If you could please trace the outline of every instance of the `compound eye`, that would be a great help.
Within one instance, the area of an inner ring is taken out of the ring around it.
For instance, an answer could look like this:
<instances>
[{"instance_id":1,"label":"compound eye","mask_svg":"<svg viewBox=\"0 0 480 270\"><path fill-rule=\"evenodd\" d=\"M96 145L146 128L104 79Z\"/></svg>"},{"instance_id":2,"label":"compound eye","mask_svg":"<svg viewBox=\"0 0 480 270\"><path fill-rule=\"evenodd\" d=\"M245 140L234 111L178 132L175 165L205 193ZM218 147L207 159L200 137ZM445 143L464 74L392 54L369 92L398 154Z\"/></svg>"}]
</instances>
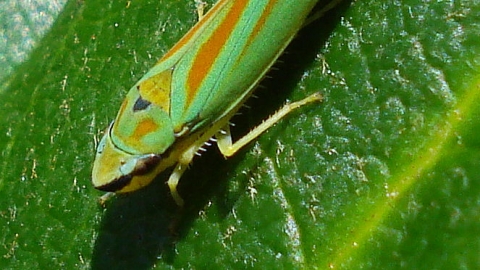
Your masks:
<instances>
[{"instance_id":1,"label":"compound eye","mask_svg":"<svg viewBox=\"0 0 480 270\"><path fill-rule=\"evenodd\" d=\"M146 174L153 170L161 160L161 156L156 154L150 154L137 160L134 170L132 172L133 175L141 175Z\"/></svg>"}]
</instances>

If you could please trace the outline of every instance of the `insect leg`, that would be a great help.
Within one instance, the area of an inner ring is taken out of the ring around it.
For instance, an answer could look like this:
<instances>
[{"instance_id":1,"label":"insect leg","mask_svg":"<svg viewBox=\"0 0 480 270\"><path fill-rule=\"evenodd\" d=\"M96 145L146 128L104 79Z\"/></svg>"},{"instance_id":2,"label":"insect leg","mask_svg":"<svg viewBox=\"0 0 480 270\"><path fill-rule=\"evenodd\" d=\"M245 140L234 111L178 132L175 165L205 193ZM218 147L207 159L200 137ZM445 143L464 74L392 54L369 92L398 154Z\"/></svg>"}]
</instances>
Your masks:
<instances>
[{"instance_id":1,"label":"insect leg","mask_svg":"<svg viewBox=\"0 0 480 270\"><path fill-rule=\"evenodd\" d=\"M198 21L200 21L204 16L205 10L205 6L206 8L207 3L201 0L194 0L197 11L198 17Z\"/></svg>"},{"instance_id":2,"label":"insect leg","mask_svg":"<svg viewBox=\"0 0 480 270\"><path fill-rule=\"evenodd\" d=\"M193 159L195 154L199 148L203 145L203 141L200 140L199 142L192 145L184 152L180 156L176 165L167 182L172 196L175 201L177 205L182 206L184 205L184 201L181 197L177 190L177 186L180 179L183 174Z\"/></svg>"},{"instance_id":3,"label":"insect leg","mask_svg":"<svg viewBox=\"0 0 480 270\"><path fill-rule=\"evenodd\" d=\"M231 138L230 131L228 125L223 129L215 135L220 152L226 157L229 157L233 155L244 146L256 138L269 128L275 124L288 114L296 109L313 102L318 102L322 101L323 97L320 93L315 93L299 101L284 105L283 107L259 125L254 128L248 133L233 143Z\"/></svg>"}]
</instances>

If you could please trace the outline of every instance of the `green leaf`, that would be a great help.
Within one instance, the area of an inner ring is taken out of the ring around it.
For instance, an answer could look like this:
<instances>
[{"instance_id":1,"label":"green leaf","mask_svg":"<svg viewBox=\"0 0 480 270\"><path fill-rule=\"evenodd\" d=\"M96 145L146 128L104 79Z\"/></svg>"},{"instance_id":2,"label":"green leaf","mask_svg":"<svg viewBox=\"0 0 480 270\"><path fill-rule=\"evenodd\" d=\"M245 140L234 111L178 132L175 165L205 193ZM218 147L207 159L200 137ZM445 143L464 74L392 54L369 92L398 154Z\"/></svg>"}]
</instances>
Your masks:
<instances>
[{"instance_id":1,"label":"green leaf","mask_svg":"<svg viewBox=\"0 0 480 270\"><path fill-rule=\"evenodd\" d=\"M479 269L480 235L480 142L477 132L480 128L480 41L480 6L478 1L428 2L418 0L345 2L322 18L303 29L259 91L242 115L234 118L236 137L240 136L276 110L287 100L298 100L318 90L326 97L323 103L306 106L280 122L232 159L224 160L213 145L182 178L179 189L187 204L183 210L175 206L164 183L168 173L163 174L149 187L134 193L114 198L103 209L96 200L103 194L92 187L90 177L96 142L115 115L126 92L196 21L194 1L145 0L141 1L68 1L60 12L47 1L38 0L25 7L6 0L0 9L3 26L0 59L2 70L0 96L0 227L0 265L2 269L93 269L236 268L270 268L303 269L335 267L345 269L372 268ZM27 39L19 33L19 28L31 31ZM26 40L35 46L25 46Z\"/></svg>"}]
</instances>

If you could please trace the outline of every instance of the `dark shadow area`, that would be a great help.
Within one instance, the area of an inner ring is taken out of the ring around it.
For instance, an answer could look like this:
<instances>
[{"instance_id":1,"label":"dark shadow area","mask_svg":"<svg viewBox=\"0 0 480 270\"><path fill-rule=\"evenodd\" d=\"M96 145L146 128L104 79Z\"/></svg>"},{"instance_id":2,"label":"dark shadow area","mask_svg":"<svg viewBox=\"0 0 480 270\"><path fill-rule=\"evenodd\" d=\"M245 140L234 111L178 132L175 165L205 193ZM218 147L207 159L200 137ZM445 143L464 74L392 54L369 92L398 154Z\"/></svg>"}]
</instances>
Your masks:
<instances>
[{"instance_id":1,"label":"dark shadow area","mask_svg":"<svg viewBox=\"0 0 480 270\"><path fill-rule=\"evenodd\" d=\"M220 220L228 215L238 199L245 192L248 181L247 175L238 180L242 194L229 194L227 181L229 174L245 156L246 152L242 151L229 160L225 160L214 145L200 158L196 158L190 168L182 177L178 189L185 201L185 206L182 210L176 206L172 199L165 181L168 179L169 172L162 173L150 186L137 192L117 197L108 202L92 255L92 269L151 269L153 265L162 261L167 264L173 264L175 259L175 242L182 241L189 232L194 221L198 218L199 212L210 200L218 205ZM263 88L255 92L257 99L250 99L247 104L253 109L240 111L243 113L232 120L236 125L232 130L233 136L238 138L282 106L294 87L301 78L303 73L317 59L317 54L328 38L350 4L350 1L344 1L323 17L304 28L287 48L286 52L261 84Z\"/></svg>"}]
</instances>

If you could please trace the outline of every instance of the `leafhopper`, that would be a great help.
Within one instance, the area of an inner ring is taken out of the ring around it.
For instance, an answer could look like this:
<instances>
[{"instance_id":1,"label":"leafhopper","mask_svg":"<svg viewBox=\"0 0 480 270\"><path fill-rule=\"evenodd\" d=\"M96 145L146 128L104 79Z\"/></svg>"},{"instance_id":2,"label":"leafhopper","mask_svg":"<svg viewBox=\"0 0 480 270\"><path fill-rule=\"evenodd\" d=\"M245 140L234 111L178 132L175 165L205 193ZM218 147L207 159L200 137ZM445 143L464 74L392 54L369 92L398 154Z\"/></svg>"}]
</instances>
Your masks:
<instances>
[{"instance_id":1,"label":"leafhopper","mask_svg":"<svg viewBox=\"0 0 480 270\"><path fill-rule=\"evenodd\" d=\"M265 121L236 142L232 142L229 129L229 120L250 96L257 85L301 27L317 0L219 0L179 42L150 70L130 89L115 119L110 125L99 143L93 167L92 182L96 188L105 191L119 193L135 191L147 185L159 174L166 169L175 166L167 182L172 195L178 205L183 205L183 201L176 188L179 180L198 150L212 138L216 138L217 144L222 154L226 157L231 156L293 110L311 102L321 101L322 97L317 93L297 102L286 105Z\"/></svg>"}]
</instances>

